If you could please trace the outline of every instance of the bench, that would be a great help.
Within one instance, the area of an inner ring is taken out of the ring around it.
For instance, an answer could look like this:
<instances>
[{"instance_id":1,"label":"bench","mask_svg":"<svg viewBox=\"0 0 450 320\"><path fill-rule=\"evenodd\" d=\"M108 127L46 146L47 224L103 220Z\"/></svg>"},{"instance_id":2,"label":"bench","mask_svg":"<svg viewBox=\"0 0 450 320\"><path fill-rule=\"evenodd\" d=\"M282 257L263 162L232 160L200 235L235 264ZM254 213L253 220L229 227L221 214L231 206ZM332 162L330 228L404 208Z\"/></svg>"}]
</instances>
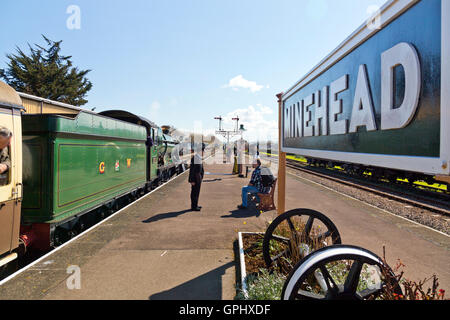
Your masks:
<instances>
[{"instance_id":1,"label":"bench","mask_svg":"<svg viewBox=\"0 0 450 320\"><path fill-rule=\"evenodd\" d=\"M258 209L259 210L266 212L267 211L275 210L276 208L274 201L274 195L276 187L277 181L277 179L275 179L268 194L258 193L257 192L257 197L261 200L257 203ZM252 200L252 201L257 202L257 201L255 196Z\"/></svg>"}]
</instances>

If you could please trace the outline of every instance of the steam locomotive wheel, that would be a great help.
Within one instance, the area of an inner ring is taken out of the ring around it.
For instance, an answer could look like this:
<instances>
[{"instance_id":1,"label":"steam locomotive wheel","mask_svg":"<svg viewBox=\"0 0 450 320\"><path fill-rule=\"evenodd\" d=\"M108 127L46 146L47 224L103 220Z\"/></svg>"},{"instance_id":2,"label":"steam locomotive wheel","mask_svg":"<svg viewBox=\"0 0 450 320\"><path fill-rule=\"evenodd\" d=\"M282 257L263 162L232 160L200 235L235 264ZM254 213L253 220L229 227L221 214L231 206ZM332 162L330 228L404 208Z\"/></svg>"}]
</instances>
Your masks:
<instances>
[{"instance_id":1,"label":"steam locomotive wheel","mask_svg":"<svg viewBox=\"0 0 450 320\"><path fill-rule=\"evenodd\" d=\"M341 238L337 228L329 218L319 212L308 209L295 209L278 216L270 225L265 234L263 242L263 257L268 268L275 268L286 274L290 272L298 261L315 250L326 246L341 243Z\"/></svg>"},{"instance_id":2,"label":"steam locomotive wheel","mask_svg":"<svg viewBox=\"0 0 450 320\"><path fill-rule=\"evenodd\" d=\"M398 284L392 271L388 266L383 264L382 260L378 256L367 250L355 246L343 245L336 245L323 248L307 256L298 263L290 274L285 283L282 292L282 300L372 300L378 298L382 294L389 284L390 288L397 294L402 294L401 288Z\"/></svg>"}]
</instances>

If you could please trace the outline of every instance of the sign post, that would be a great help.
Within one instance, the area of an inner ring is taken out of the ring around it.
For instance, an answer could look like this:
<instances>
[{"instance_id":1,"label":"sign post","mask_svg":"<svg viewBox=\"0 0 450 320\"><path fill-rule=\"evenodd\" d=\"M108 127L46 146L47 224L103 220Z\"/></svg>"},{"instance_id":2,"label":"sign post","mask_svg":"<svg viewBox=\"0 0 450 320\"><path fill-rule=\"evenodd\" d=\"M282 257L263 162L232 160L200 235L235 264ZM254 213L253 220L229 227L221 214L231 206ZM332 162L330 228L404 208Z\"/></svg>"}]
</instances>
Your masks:
<instances>
[{"instance_id":1,"label":"sign post","mask_svg":"<svg viewBox=\"0 0 450 320\"><path fill-rule=\"evenodd\" d=\"M278 150L279 157L278 178L278 193L277 212L279 216L285 212L285 202L286 180L286 154L282 150L282 144L283 134L282 136L283 124L282 120L283 112L283 101L282 99L283 93L279 93L281 94L277 94L278 102L279 115L278 124L279 134L278 132L279 137Z\"/></svg>"}]
</instances>

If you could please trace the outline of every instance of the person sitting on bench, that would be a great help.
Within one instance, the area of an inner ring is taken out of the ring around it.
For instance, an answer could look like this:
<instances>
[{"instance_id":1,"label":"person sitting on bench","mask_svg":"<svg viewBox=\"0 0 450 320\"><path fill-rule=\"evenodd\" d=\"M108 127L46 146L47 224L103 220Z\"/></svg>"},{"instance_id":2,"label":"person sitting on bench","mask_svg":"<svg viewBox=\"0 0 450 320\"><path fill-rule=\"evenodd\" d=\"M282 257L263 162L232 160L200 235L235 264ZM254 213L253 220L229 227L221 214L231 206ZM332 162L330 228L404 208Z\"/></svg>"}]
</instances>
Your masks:
<instances>
[{"instance_id":1,"label":"person sitting on bench","mask_svg":"<svg viewBox=\"0 0 450 320\"><path fill-rule=\"evenodd\" d=\"M261 172L261 163L260 159L256 159L253 164L254 172L253 170L252 176L250 182L248 186L242 188L242 204L238 206L238 209L247 209L247 200L248 194L269 193L271 186L264 186L262 177Z\"/></svg>"}]
</instances>

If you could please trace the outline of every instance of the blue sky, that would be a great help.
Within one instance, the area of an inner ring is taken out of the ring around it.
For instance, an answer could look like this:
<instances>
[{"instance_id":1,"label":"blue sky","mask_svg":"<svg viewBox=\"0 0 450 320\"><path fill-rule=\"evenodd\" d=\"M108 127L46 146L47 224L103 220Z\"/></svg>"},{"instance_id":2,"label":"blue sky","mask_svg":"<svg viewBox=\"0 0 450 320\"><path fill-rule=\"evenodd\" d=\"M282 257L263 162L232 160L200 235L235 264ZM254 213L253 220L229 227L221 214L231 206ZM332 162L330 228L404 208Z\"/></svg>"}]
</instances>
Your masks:
<instances>
[{"instance_id":1,"label":"blue sky","mask_svg":"<svg viewBox=\"0 0 450 320\"><path fill-rule=\"evenodd\" d=\"M232 129L231 117L237 115L248 129L246 136L249 140L276 138L277 112L275 94L289 88L346 38L369 17L368 7L383 5L384 0L169 0L68 0L2 0L0 6L2 13L2 27L0 31L0 68L5 67L7 53L13 53L16 45L26 50L27 43L43 43L41 33L53 40L63 40L63 54L72 55L74 64L82 69L92 69L88 76L94 85L88 96L88 107L100 111L115 108L125 109L144 116L161 125L169 124L181 129L191 130L200 123L205 133L211 133L219 125L213 118L220 115L226 117L225 129ZM80 29L69 29L66 24L71 15L66 9L74 4L80 8Z\"/></svg>"}]
</instances>

